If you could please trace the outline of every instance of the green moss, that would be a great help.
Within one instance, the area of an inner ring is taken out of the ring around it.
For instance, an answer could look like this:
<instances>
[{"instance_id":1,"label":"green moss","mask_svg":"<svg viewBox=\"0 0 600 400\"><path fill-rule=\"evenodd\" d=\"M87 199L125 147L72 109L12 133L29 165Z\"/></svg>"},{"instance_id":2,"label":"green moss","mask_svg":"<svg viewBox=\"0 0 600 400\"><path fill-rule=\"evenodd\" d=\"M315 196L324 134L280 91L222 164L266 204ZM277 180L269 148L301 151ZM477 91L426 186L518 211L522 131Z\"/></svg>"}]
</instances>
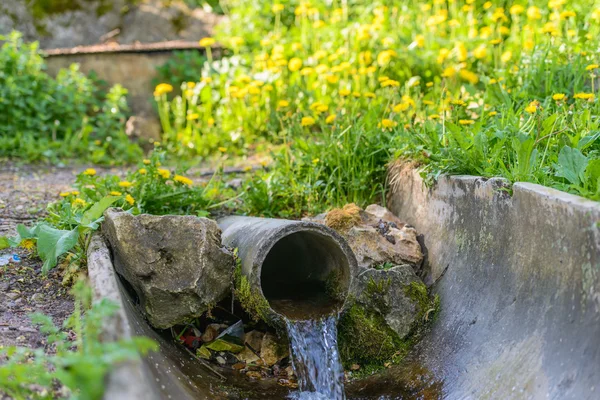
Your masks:
<instances>
[{"instance_id":1,"label":"green moss","mask_svg":"<svg viewBox=\"0 0 600 400\"><path fill-rule=\"evenodd\" d=\"M327 293L330 297L339 301L343 301L346 292L343 290L343 286L342 276L339 270L334 270L326 277L325 282L325 289Z\"/></svg>"},{"instance_id":2,"label":"green moss","mask_svg":"<svg viewBox=\"0 0 600 400\"><path fill-rule=\"evenodd\" d=\"M234 271L235 289L235 295L244 309L251 317L256 322L261 321L270 322L269 313L270 307L267 300L259 293L257 289L252 288L246 276L242 274L241 260L238 256L236 248L234 254L236 263Z\"/></svg>"},{"instance_id":3,"label":"green moss","mask_svg":"<svg viewBox=\"0 0 600 400\"><path fill-rule=\"evenodd\" d=\"M372 370L383 366L383 364L391 360L399 353L405 353L406 349L405 344L392 329L388 327L381 314L366 309L355 303L341 318L338 325L338 344L343 365L347 369L354 363L361 365L361 369L368 369Z\"/></svg>"},{"instance_id":4,"label":"green moss","mask_svg":"<svg viewBox=\"0 0 600 400\"><path fill-rule=\"evenodd\" d=\"M381 279L376 281L372 276L366 286L365 294L373 308L383 314L387 314L389 311L389 306L386 304L384 296L388 291L391 284L391 279Z\"/></svg>"},{"instance_id":5,"label":"green moss","mask_svg":"<svg viewBox=\"0 0 600 400\"><path fill-rule=\"evenodd\" d=\"M387 280L376 281L372 279L367 285L365 293L368 298L369 307L356 302L342 316L338 325L338 344L343 365L347 369L353 364L359 364L361 368L359 372L354 372L353 377L358 378L371 374L376 371L383 368L389 363L399 363L428 330L438 311L440 303L439 296L430 296L426 286L420 282L414 282L406 286L405 291L406 295L418 304L419 313L410 332L405 338L401 338L386 323L384 315L389 311L382 300L383 295L388 291L391 281Z\"/></svg>"},{"instance_id":6,"label":"green moss","mask_svg":"<svg viewBox=\"0 0 600 400\"><path fill-rule=\"evenodd\" d=\"M408 337L416 337L417 340L424 334L435 319L440 307L440 299L438 295L430 296L424 283L420 282L412 282L405 287L405 292L408 297L417 303L419 311L414 324Z\"/></svg>"}]
</instances>

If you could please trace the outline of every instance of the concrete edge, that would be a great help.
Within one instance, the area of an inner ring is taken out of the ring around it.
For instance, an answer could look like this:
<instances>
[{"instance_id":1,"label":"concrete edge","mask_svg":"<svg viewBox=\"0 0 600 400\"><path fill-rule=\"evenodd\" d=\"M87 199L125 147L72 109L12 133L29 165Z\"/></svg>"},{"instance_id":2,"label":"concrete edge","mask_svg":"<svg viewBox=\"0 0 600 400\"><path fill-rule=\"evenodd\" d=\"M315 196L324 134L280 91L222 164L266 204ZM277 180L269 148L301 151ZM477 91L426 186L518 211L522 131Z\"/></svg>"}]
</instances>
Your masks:
<instances>
[{"instance_id":1,"label":"concrete edge","mask_svg":"<svg viewBox=\"0 0 600 400\"><path fill-rule=\"evenodd\" d=\"M100 233L94 233L88 248L88 272L90 284L93 292L93 302L98 302L105 298L118 305L117 312L104 323L101 339L105 341L112 341L125 340L132 337L132 329L124 309L123 300L118 287L117 277L114 270L109 249ZM118 364L105 378L105 391L103 399L112 400L154 399L158 398L146 383L147 381L142 360L129 361Z\"/></svg>"}]
</instances>

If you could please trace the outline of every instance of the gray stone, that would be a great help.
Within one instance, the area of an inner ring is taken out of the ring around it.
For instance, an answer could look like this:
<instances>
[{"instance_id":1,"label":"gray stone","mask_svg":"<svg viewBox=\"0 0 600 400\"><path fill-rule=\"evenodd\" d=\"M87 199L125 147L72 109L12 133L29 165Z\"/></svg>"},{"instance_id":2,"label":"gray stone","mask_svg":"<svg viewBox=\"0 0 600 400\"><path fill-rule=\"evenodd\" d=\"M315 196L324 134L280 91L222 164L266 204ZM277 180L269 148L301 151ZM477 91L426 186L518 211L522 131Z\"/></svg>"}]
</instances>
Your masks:
<instances>
[{"instance_id":1,"label":"gray stone","mask_svg":"<svg viewBox=\"0 0 600 400\"><path fill-rule=\"evenodd\" d=\"M409 264L417 271L423 262L423 253L417 238L417 231L411 226L406 224L386 208L373 204L363 210L353 204L348 204L342 208L332 210L328 213L322 214L306 219L306 221L319 223L327 225L336 230L345 238L357 258L359 270L377 267L386 263L397 265Z\"/></svg>"},{"instance_id":2,"label":"gray stone","mask_svg":"<svg viewBox=\"0 0 600 400\"><path fill-rule=\"evenodd\" d=\"M419 301L408 294L410 285L414 283L422 285L421 281L416 275L411 265L400 265L385 270L369 269L360 274L357 281L355 296L358 302L364 306L380 313L384 318L389 327L397 333L403 339L410 331L416 321L418 315L424 311L420 309Z\"/></svg>"},{"instance_id":3,"label":"gray stone","mask_svg":"<svg viewBox=\"0 0 600 400\"><path fill-rule=\"evenodd\" d=\"M258 361L260 358L256 355L261 353L262 341L265 334L262 332L255 330L248 332L244 335L245 349L237 355L238 359L248 364Z\"/></svg>"},{"instance_id":4,"label":"gray stone","mask_svg":"<svg viewBox=\"0 0 600 400\"><path fill-rule=\"evenodd\" d=\"M6 293L5 296L12 300L13 300L17 299L20 295L20 293L12 292L8 292L10 293Z\"/></svg>"},{"instance_id":5,"label":"gray stone","mask_svg":"<svg viewBox=\"0 0 600 400\"><path fill-rule=\"evenodd\" d=\"M39 301L43 300L43 295L40 293L36 293L32 295L31 300L35 302L39 302Z\"/></svg>"},{"instance_id":6,"label":"gray stone","mask_svg":"<svg viewBox=\"0 0 600 400\"><path fill-rule=\"evenodd\" d=\"M160 0L146 0L133 8L125 15L122 31L117 38L120 43L149 42L157 42L169 40L190 40L195 41L212 35L213 28L220 19L216 14L208 13L201 9L191 9L182 1L172 1L167 4Z\"/></svg>"},{"instance_id":7,"label":"gray stone","mask_svg":"<svg viewBox=\"0 0 600 400\"><path fill-rule=\"evenodd\" d=\"M376 204L371 204L364 209L366 213L370 218L373 224L376 224L379 220L384 221L390 223L394 223L398 228L402 228L405 224L403 221L386 208Z\"/></svg>"},{"instance_id":8,"label":"gray stone","mask_svg":"<svg viewBox=\"0 0 600 400\"><path fill-rule=\"evenodd\" d=\"M289 349L287 344L282 342L284 341L271 333L266 333L262 339L261 348L261 358L268 367L272 366L283 359L289 355Z\"/></svg>"},{"instance_id":9,"label":"gray stone","mask_svg":"<svg viewBox=\"0 0 600 400\"><path fill-rule=\"evenodd\" d=\"M419 268L423 260L423 254L420 245L417 240L417 233L415 229L406 225L400 229L388 227L387 233L383 234L374 227L366 225L360 225L352 228L344 235L357 258L358 264L361 269L373 268L386 263L391 263L397 265L408 264L415 269Z\"/></svg>"},{"instance_id":10,"label":"gray stone","mask_svg":"<svg viewBox=\"0 0 600 400\"><path fill-rule=\"evenodd\" d=\"M115 267L118 273L131 284L139 297L142 309L149 321L154 327L163 329L201 315L212 305L223 299L230 290L233 257L230 251L221 244L220 230L213 220L188 216L173 216L133 215L113 208L106 211L102 231L108 239L112 247Z\"/></svg>"},{"instance_id":11,"label":"gray stone","mask_svg":"<svg viewBox=\"0 0 600 400\"><path fill-rule=\"evenodd\" d=\"M220 325L218 324L209 324L206 328L204 332L201 337L202 341L205 343L211 342L216 339L219 334L219 329Z\"/></svg>"}]
</instances>

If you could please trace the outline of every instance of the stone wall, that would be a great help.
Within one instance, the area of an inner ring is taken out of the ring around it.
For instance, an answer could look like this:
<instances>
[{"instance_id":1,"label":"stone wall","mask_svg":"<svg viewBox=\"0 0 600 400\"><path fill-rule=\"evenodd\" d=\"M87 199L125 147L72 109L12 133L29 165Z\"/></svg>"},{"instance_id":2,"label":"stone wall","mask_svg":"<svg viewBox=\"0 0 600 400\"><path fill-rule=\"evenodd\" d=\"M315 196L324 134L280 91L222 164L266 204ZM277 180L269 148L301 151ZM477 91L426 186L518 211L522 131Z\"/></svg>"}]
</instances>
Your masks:
<instances>
[{"instance_id":1,"label":"stone wall","mask_svg":"<svg viewBox=\"0 0 600 400\"><path fill-rule=\"evenodd\" d=\"M156 116L154 106L152 81L157 75L156 68L164 64L173 53L169 51L148 53L140 52L124 52L56 55L46 57L48 73L55 76L61 68L67 68L73 63L79 64L81 71L86 74L93 72L99 77L111 85L120 84L127 88L129 93L127 99L133 115Z\"/></svg>"},{"instance_id":2,"label":"stone wall","mask_svg":"<svg viewBox=\"0 0 600 400\"><path fill-rule=\"evenodd\" d=\"M441 297L441 312L430 335L421 343L422 362L444 381L444 393L448 398L509 399L598 399L600 391L600 204L592 201L534 184L517 183L512 186L502 179L487 179L468 176L442 177L434 187L427 188L416 170L398 163L391 168L389 208L402 219L415 226L424 237L430 271L429 281Z\"/></svg>"},{"instance_id":3,"label":"stone wall","mask_svg":"<svg viewBox=\"0 0 600 400\"><path fill-rule=\"evenodd\" d=\"M175 40L197 41L204 37L212 35L214 27L222 17L202 9L191 9L182 1L176 0L17 0L1 0L0 5L0 34L6 34L13 30L22 32L26 41L39 41L41 49L66 48L104 43L108 41L124 44L129 44L138 42L147 43Z\"/></svg>"}]
</instances>

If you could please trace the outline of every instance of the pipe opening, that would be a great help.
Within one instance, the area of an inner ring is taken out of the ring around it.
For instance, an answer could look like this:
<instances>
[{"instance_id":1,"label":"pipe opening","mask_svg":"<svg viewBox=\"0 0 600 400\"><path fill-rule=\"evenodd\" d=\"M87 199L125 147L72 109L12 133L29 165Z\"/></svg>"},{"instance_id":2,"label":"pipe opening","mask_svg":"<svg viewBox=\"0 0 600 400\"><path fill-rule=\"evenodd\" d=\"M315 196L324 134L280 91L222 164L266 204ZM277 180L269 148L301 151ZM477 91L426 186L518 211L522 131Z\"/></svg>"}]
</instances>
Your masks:
<instances>
[{"instance_id":1,"label":"pipe opening","mask_svg":"<svg viewBox=\"0 0 600 400\"><path fill-rule=\"evenodd\" d=\"M284 237L275 243L267 255L261 269L261 284L263 293L269 304L274 311L293 320L316 318L335 313L341 308L347 293L350 280L349 262L345 254L336 242L330 237L321 233L310 231L302 231L293 233Z\"/></svg>"}]
</instances>

